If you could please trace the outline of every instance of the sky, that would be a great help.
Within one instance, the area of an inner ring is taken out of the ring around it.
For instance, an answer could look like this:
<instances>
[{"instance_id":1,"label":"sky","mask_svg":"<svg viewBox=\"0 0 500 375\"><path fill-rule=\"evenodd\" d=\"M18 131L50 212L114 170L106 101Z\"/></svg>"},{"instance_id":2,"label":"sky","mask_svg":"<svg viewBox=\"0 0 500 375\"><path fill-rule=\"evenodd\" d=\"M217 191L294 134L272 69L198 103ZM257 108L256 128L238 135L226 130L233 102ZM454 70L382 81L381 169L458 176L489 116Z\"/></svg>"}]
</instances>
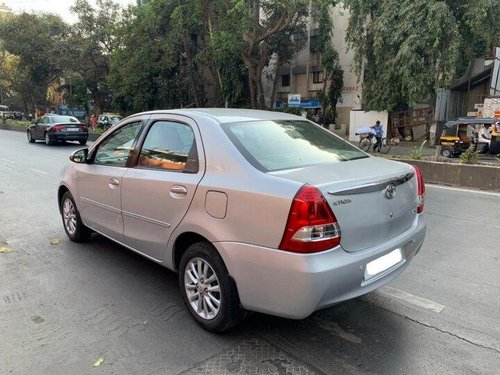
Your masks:
<instances>
[{"instance_id":1,"label":"sky","mask_svg":"<svg viewBox=\"0 0 500 375\"><path fill-rule=\"evenodd\" d=\"M71 23L76 21L76 17L70 13L70 7L74 4L74 0L0 0L0 3L4 3L12 9L16 14L23 11L30 12L41 12L58 14L67 22ZM113 1L125 7L130 4L136 4L136 0L115 0ZM88 0L92 3L95 4L95 0Z\"/></svg>"}]
</instances>

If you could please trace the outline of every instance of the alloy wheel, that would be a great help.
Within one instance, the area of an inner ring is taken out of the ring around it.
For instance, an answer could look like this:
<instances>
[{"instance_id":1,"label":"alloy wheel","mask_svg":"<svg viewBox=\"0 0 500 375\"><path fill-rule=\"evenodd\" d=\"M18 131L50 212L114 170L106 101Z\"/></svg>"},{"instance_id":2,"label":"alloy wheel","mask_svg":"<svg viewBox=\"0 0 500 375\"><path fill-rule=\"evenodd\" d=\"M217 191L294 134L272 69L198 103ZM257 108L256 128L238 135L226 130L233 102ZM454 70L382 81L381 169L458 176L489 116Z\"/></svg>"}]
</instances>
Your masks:
<instances>
[{"instance_id":1,"label":"alloy wheel","mask_svg":"<svg viewBox=\"0 0 500 375\"><path fill-rule=\"evenodd\" d=\"M220 284L218 278L211 265L206 260L196 257L189 261L186 267L184 277L185 292L187 296L189 303L196 314L203 319L210 320L216 317L220 310L222 299Z\"/></svg>"},{"instance_id":2,"label":"alloy wheel","mask_svg":"<svg viewBox=\"0 0 500 375\"><path fill-rule=\"evenodd\" d=\"M77 227L77 219L75 207L73 203L70 199L66 199L63 204L63 214L64 224L66 229L70 235L74 235L76 231Z\"/></svg>"}]
</instances>

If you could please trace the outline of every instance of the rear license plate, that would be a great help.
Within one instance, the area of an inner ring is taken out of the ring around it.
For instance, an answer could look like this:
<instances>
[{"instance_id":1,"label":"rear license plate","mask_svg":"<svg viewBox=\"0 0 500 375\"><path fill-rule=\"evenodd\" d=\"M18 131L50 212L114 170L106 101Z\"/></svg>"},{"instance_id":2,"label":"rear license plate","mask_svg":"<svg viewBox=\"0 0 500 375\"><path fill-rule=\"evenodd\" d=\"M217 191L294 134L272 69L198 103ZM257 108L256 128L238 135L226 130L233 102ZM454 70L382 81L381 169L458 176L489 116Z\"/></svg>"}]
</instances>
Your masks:
<instances>
[{"instance_id":1,"label":"rear license plate","mask_svg":"<svg viewBox=\"0 0 500 375\"><path fill-rule=\"evenodd\" d=\"M78 131L81 129L77 128L68 128L65 130L72 132Z\"/></svg>"},{"instance_id":2,"label":"rear license plate","mask_svg":"<svg viewBox=\"0 0 500 375\"><path fill-rule=\"evenodd\" d=\"M366 264L364 277L365 281L370 279L385 271L389 269L395 265L401 262L403 259L401 248L397 248L389 253L378 258Z\"/></svg>"}]
</instances>

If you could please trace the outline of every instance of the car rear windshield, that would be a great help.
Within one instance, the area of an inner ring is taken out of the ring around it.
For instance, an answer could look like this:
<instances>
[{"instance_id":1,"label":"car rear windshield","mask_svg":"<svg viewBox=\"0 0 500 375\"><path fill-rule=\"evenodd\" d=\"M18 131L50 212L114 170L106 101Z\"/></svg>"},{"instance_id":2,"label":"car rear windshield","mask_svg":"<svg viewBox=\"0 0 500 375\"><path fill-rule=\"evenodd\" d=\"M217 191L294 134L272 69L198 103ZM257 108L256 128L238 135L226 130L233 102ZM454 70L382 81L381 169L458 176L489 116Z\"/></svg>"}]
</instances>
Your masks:
<instances>
[{"instance_id":1,"label":"car rear windshield","mask_svg":"<svg viewBox=\"0 0 500 375\"><path fill-rule=\"evenodd\" d=\"M302 167L324 163L334 163L369 157L367 155L347 142L334 135L327 130L308 121L294 120L283 120L279 121L257 121L221 124L224 131L236 147L253 166L262 171L268 172Z\"/></svg>"},{"instance_id":2,"label":"car rear windshield","mask_svg":"<svg viewBox=\"0 0 500 375\"><path fill-rule=\"evenodd\" d=\"M77 123L79 122L77 118L70 116L50 116L51 122L52 123Z\"/></svg>"}]
</instances>

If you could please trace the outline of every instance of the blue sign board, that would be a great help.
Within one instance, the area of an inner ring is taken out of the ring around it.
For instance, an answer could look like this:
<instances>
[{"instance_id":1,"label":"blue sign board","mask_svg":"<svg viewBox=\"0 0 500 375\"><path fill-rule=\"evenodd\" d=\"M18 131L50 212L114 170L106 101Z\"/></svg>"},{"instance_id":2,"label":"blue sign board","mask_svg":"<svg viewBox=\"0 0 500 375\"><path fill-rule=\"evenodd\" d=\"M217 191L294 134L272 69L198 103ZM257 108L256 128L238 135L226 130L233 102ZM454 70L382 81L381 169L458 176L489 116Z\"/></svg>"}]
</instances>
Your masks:
<instances>
[{"instance_id":1,"label":"blue sign board","mask_svg":"<svg viewBox=\"0 0 500 375\"><path fill-rule=\"evenodd\" d=\"M87 115L87 111L85 109L79 108L72 108L64 106L60 106L58 109L58 114L63 115L79 117L84 117Z\"/></svg>"},{"instance_id":2,"label":"blue sign board","mask_svg":"<svg viewBox=\"0 0 500 375\"><path fill-rule=\"evenodd\" d=\"M299 94L289 94L288 97L288 107L293 108L298 108L300 107L301 99L301 95Z\"/></svg>"},{"instance_id":3,"label":"blue sign board","mask_svg":"<svg viewBox=\"0 0 500 375\"><path fill-rule=\"evenodd\" d=\"M320 108L320 104L318 99L304 99L299 102L300 103L295 103L292 107L289 103L288 107L298 108L302 108L306 109L311 108ZM279 100L277 100L275 104L276 109L283 108L286 104L286 102Z\"/></svg>"}]
</instances>

